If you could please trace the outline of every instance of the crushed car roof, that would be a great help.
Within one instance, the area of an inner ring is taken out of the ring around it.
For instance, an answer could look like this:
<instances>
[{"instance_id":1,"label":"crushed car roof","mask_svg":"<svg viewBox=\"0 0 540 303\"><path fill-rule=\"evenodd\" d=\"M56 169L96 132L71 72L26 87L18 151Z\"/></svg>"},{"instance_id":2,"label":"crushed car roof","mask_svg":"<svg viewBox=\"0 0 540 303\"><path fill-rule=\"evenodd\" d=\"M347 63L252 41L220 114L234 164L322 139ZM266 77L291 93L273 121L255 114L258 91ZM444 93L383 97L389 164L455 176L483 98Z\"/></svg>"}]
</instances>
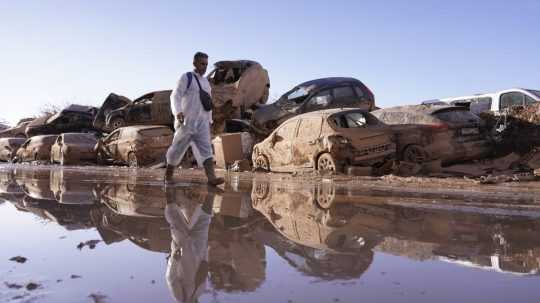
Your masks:
<instances>
[{"instance_id":1,"label":"crushed car roof","mask_svg":"<svg viewBox=\"0 0 540 303\"><path fill-rule=\"evenodd\" d=\"M244 67L252 65L260 65L258 62L250 60L237 60L233 61L229 60L222 60L224 61L219 61L215 63L214 64L215 67L227 68L232 67Z\"/></svg>"}]
</instances>

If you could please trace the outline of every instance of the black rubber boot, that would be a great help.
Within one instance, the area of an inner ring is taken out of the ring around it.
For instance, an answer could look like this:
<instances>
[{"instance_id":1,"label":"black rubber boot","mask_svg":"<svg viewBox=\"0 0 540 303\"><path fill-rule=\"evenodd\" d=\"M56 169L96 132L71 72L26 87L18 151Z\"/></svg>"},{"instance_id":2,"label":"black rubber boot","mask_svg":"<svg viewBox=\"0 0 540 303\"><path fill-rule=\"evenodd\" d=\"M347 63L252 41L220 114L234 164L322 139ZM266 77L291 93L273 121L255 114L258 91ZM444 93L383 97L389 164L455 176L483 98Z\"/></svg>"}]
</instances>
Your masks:
<instances>
[{"instance_id":1,"label":"black rubber boot","mask_svg":"<svg viewBox=\"0 0 540 303\"><path fill-rule=\"evenodd\" d=\"M203 163L206 175L208 179L208 185L215 186L219 185L224 183L224 179L216 177L215 172L213 159L209 158Z\"/></svg>"},{"instance_id":2,"label":"black rubber boot","mask_svg":"<svg viewBox=\"0 0 540 303\"><path fill-rule=\"evenodd\" d=\"M173 181L173 177L175 168L174 166L170 165L167 164L164 178L164 182L166 185L170 185L174 183Z\"/></svg>"}]
</instances>

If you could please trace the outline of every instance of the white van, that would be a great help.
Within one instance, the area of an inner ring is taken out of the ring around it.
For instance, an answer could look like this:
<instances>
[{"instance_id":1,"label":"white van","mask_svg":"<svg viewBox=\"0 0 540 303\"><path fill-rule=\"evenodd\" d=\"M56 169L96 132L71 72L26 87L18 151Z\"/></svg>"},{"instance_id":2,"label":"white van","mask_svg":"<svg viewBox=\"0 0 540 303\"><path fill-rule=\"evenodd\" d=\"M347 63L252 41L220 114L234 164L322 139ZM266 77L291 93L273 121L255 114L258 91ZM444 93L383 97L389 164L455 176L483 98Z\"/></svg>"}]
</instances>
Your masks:
<instances>
[{"instance_id":1,"label":"white van","mask_svg":"<svg viewBox=\"0 0 540 303\"><path fill-rule=\"evenodd\" d=\"M455 105L469 105L471 112L478 114L482 112L491 111L498 114L508 107L531 104L535 102L540 102L540 90L525 89L519 88L513 88L511 89L505 90L493 93L481 94L450 98L440 99L440 101Z\"/></svg>"}]
</instances>

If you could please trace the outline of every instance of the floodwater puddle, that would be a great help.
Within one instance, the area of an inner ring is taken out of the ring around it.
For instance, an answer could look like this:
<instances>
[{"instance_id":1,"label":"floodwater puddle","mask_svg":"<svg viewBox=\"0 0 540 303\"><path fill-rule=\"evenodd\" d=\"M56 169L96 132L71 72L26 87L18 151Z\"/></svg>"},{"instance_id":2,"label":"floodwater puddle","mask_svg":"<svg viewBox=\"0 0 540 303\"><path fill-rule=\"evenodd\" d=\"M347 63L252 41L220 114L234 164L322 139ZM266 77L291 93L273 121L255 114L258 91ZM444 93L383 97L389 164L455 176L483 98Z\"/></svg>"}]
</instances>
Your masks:
<instances>
[{"instance_id":1,"label":"floodwater puddle","mask_svg":"<svg viewBox=\"0 0 540 303\"><path fill-rule=\"evenodd\" d=\"M74 169L58 167L0 166L0 302L394 302L398 301L419 302L532 302L540 294L538 273L540 268L540 194L533 183L494 187L480 187L457 182L444 185L404 183L394 180L352 181L275 179L258 176L227 175L225 187L213 188L186 173L175 186L162 186L160 171L125 169Z\"/></svg>"}]
</instances>

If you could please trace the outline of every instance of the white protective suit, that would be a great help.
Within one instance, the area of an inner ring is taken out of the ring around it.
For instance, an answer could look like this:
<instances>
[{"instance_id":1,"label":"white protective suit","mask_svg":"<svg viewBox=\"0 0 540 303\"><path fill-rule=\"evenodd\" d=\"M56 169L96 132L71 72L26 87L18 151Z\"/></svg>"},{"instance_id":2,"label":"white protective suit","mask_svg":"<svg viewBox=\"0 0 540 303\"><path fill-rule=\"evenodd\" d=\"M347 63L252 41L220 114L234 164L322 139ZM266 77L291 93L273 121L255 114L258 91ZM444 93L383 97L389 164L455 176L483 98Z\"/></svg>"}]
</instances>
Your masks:
<instances>
[{"instance_id":1,"label":"white protective suit","mask_svg":"<svg viewBox=\"0 0 540 303\"><path fill-rule=\"evenodd\" d=\"M181 207L175 204L167 204L165 211L165 216L171 228L171 234L172 238L171 247L171 255L168 261L166 275L167 284L172 294L178 302L196 302L197 298L204 293L206 286L206 280L207 272L200 272L202 262L208 262L208 235L211 218L211 215L206 213L198 206L193 214L187 218ZM197 280L202 277L201 281Z\"/></svg>"},{"instance_id":2,"label":"white protective suit","mask_svg":"<svg viewBox=\"0 0 540 303\"><path fill-rule=\"evenodd\" d=\"M171 94L171 107L175 120L175 134L171 145L166 153L167 164L174 166L179 165L187 149L190 145L196 148L192 148L199 165L203 162L212 157L212 151L210 131L210 125L212 122L212 112L204 109L201 103L199 95L199 87L195 78L199 79L201 88L211 95L211 87L207 79L192 71L192 80L188 88L188 77L187 73L183 74ZM183 113L185 123L181 124L176 120L177 113Z\"/></svg>"}]
</instances>

